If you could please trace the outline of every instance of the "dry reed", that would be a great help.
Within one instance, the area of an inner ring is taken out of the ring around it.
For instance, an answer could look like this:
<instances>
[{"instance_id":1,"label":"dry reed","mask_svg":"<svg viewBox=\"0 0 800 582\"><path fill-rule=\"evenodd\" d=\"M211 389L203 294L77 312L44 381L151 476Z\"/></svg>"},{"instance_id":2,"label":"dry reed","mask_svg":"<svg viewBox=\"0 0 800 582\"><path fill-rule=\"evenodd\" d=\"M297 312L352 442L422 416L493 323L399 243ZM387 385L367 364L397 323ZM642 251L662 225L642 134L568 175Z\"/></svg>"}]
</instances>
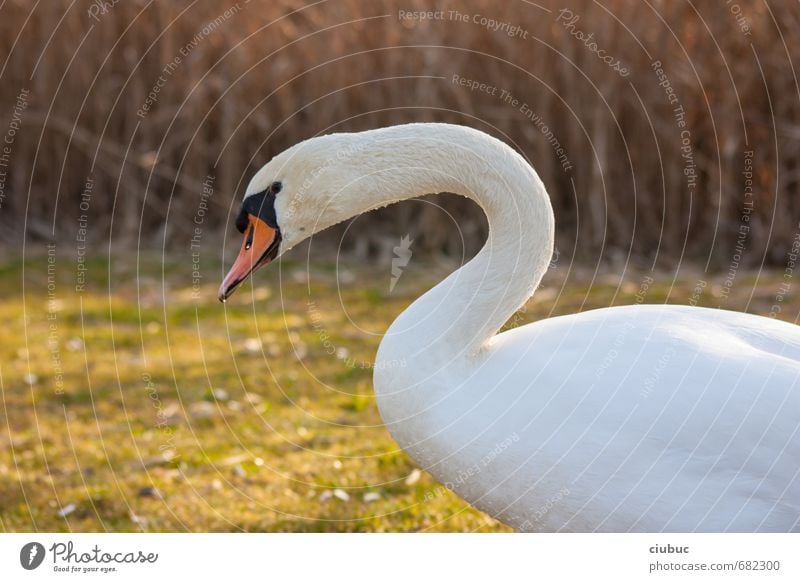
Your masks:
<instances>
[{"instance_id":1,"label":"dry reed","mask_svg":"<svg viewBox=\"0 0 800 582\"><path fill-rule=\"evenodd\" d=\"M10 124L21 90L30 91L7 156L0 211L0 240L15 248L22 240L74 240L83 213L94 248L126 249L135 245L186 248L206 175L214 176L214 193L204 226L218 235L231 219L231 206L256 168L289 144L321 132L357 130L411 121L446 121L476 126L514 144L536 167L550 191L557 214L560 251L590 260L632 256L669 265L687 257L724 268L739 249L744 264L783 262L799 231L798 154L800 147L800 93L793 61L800 56L800 6L796 2L623 0L540 2L337 0L308 5L298 0L201 1L190 4L139 0L28 3L8 1L0 9L0 105ZM419 246L454 254L476 248L485 234L485 222L473 206L455 197L437 197L434 204L408 203L359 219L358 237L349 232L346 246L365 253L390 247L402 233L412 232ZM429 10L434 4L442 19L399 18L399 11ZM453 82L454 74L498 89L472 90ZM87 179L93 180L90 205L79 207ZM605 54L629 70L626 76L604 62ZM148 95L159 83L157 98L147 112ZM752 164L752 197L743 174Z\"/></svg>"}]
</instances>

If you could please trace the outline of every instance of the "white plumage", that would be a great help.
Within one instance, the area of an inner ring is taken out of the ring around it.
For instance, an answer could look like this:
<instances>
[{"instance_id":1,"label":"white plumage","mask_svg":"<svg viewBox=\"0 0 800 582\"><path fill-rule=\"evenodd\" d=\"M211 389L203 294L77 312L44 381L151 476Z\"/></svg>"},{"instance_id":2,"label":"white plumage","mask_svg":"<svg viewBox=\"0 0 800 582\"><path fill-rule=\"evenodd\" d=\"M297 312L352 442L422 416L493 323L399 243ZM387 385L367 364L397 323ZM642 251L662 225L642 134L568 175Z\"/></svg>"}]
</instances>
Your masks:
<instances>
[{"instance_id":1,"label":"white plumage","mask_svg":"<svg viewBox=\"0 0 800 582\"><path fill-rule=\"evenodd\" d=\"M473 505L522 531L800 531L800 331L794 325L756 316L722 310L662 305L639 305L602 309L541 321L497 335L497 331L534 292L546 270L553 250L554 220L546 190L530 165L507 145L471 128L444 124L411 124L352 134L335 134L311 139L283 152L258 172L248 188L248 195L262 191L276 179L284 186L274 205L283 240L281 253L319 230L368 210L427 193L449 191L473 198L485 211L491 228L488 243L474 259L411 305L391 326L379 348L374 380L379 409L392 435L415 461Z\"/></svg>"}]
</instances>

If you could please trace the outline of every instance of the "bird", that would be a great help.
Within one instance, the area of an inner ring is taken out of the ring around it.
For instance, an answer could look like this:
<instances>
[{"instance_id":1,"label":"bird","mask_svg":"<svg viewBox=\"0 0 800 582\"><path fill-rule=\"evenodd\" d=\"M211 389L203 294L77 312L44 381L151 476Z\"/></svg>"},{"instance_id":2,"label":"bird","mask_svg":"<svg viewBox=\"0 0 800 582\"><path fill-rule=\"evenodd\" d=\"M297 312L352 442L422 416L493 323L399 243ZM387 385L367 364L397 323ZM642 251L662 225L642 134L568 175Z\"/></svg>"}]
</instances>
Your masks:
<instances>
[{"instance_id":1,"label":"bird","mask_svg":"<svg viewBox=\"0 0 800 582\"><path fill-rule=\"evenodd\" d=\"M377 406L388 431L411 459L466 502L521 532L800 532L800 333L798 326L777 319L721 309L649 303L643 291L635 303L548 318L497 333L534 294L549 266L554 248L555 218L547 191L531 164L510 145L475 128L447 123L409 123L356 132L319 135L300 142L272 158L250 180L235 225L244 236L241 249L218 291L223 303L252 272L273 261L314 234L367 211L430 193L451 192L472 199L485 213L490 230L480 252L416 300L389 326L377 350L373 378Z\"/></svg>"}]
</instances>

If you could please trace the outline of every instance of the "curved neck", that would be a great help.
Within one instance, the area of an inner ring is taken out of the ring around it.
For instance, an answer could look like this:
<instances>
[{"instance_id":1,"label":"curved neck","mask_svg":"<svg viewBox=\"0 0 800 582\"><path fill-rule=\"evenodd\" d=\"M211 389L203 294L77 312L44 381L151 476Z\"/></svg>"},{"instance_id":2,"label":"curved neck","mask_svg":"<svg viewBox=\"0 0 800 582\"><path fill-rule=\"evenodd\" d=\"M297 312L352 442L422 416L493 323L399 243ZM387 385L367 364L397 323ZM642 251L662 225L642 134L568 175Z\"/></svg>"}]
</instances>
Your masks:
<instances>
[{"instance_id":1,"label":"curved neck","mask_svg":"<svg viewBox=\"0 0 800 582\"><path fill-rule=\"evenodd\" d=\"M554 220L551 205L541 180L527 162L507 145L477 130L448 124L410 124L371 132L368 158L359 160L361 173L369 177L375 207L429 193L451 192L469 197L481 206L488 218L489 236L486 244L474 258L412 304L390 327L382 343L379 357L400 354L409 357L453 358L476 355L501 327L532 295L546 271L553 252Z\"/></svg>"}]
</instances>

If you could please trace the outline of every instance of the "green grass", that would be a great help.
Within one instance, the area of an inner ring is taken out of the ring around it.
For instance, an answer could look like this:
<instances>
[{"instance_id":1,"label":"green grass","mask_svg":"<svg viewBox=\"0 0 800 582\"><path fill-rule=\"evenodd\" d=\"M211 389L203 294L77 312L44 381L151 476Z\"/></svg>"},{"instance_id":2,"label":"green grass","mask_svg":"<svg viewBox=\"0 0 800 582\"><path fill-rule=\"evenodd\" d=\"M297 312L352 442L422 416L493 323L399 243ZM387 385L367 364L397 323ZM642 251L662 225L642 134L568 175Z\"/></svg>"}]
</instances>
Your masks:
<instances>
[{"instance_id":1,"label":"green grass","mask_svg":"<svg viewBox=\"0 0 800 582\"><path fill-rule=\"evenodd\" d=\"M411 263L392 294L388 292L390 267L346 265L344 277L329 262L307 266L289 261L260 273L223 307L214 298L222 267L217 263L202 263L203 282L193 295L190 261L149 256L114 260L111 270L102 258L90 260L85 291L76 293L74 259L58 256L52 281L53 297L49 297L46 259L0 262L0 531L506 531L504 526L467 506L411 463L382 426L371 388L371 363L383 330L412 300L446 274L445 269ZM644 274L592 277L592 271L566 273L563 267L547 277L545 288L511 321L511 326L582 309L635 302ZM741 275L728 298L721 293L722 278L707 277L697 303L768 314L783 278L781 272ZM646 302L687 302L701 277L690 274L679 277L657 276L647 292ZM781 302L780 318L794 320L800 303L791 289Z\"/></svg>"}]
</instances>

